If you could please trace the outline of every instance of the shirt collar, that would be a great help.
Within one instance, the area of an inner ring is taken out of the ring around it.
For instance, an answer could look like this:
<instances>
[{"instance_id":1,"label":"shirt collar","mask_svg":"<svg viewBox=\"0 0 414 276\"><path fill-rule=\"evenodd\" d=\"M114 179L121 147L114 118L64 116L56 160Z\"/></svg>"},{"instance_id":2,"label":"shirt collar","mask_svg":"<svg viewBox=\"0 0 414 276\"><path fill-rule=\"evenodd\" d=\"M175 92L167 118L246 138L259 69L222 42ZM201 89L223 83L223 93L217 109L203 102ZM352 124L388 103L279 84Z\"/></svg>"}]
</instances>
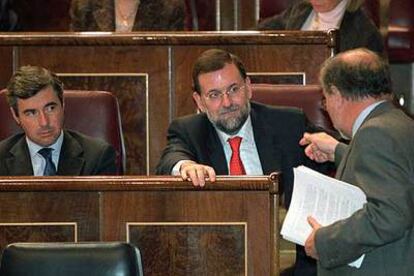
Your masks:
<instances>
[{"instance_id":1,"label":"shirt collar","mask_svg":"<svg viewBox=\"0 0 414 276\"><path fill-rule=\"evenodd\" d=\"M364 121L373 110L380 104L386 101L384 100L382 100L374 103L365 108L358 116L353 125L352 130L352 137L353 137Z\"/></svg>"},{"instance_id":2,"label":"shirt collar","mask_svg":"<svg viewBox=\"0 0 414 276\"><path fill-rule=\"evenodd\" d=\"M36 155L40 149L44 148L44 147L39 145L32 141L26 136L26 140L29 150L31 158L32 157ZM63 131L62 129L61 133L55 143L47 147L47 148L51 148L55 150L52 151L52 155L58 154L60 151L63 141L63 136L64 138Z\"/></svg>"},{"instance_id":3,"label":"shirt collar","mask_svg":"<svg viewBox=\"0 0 414 276\"><path fill-rule=\"evenodd\" d=\"M220 140L223 145L227 144L227 140L230 138L237 136L239 136L246 140L245 141L245 142L249 142L250 137L254 137L252 135L252 126L250 114L243 125L237 133L232 135L228 135L228 134L220 130L215 127L216 130L218 134Z\"/></svg>"}]
</instances>

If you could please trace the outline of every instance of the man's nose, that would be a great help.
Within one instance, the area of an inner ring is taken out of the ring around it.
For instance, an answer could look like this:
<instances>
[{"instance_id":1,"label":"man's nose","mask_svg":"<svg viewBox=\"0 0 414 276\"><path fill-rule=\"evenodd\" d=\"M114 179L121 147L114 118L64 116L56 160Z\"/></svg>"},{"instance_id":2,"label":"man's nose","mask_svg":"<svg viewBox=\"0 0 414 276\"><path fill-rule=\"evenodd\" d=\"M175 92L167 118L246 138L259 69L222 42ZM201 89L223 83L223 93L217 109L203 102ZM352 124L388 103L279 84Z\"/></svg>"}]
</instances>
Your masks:
<instances>
[{"instance_id":1,"label":"man's nose","mask_svg":"<svg viewBox=\"0 0 414 276\"><path fill-rule=\"evenodd\" d=\"M40 126L47 126L49 123L49 118L47 114L43 112L40 112L39 114L38 121Z\"/></svg>"},{"instance_id":2,"label":"man's nose","mask_svg":"<svg viewBox=\"0 0 414 276\"><path fill-rule=\"evenodd\" d=\"M223 93L222 98L222 105L225 106L230 106L231 104L231 99L228 93Z\"/></svg>"}]
</instances>

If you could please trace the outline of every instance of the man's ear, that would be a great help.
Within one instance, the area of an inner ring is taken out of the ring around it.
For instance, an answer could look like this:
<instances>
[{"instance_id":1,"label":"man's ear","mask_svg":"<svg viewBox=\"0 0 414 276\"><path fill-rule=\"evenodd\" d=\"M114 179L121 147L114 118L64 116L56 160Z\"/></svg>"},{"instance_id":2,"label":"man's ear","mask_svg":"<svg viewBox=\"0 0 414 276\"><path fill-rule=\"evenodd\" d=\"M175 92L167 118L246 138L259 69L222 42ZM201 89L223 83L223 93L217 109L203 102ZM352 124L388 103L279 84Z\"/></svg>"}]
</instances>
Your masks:
<instances>
[{"instance_id":1,"label":"man's ear","mask_svg":"<svg viewBox=\"0 0 414 276\"><path fill-rule=\"evenodd\" d=\"M331 88L331 95L335 101L337 106L337 107L341 107L346 109L348 105L349 101L344 96L343 98L342 94L337 87L332 85Z\"/></svg>"},{"instance_id":2,"label":"man's ear","mask_svg":"<svg viewBox=\"0 0 414 276\"><path fill-rule=\"evenodd\" d=\"M252 92L251 81L249 77L246 77L245 81L246 85L245 89L246 89L247 94L249 101L252 97Z\"/></svg>"},{"instance_id":3,"label":"man's ear","mask_svg":"<svg viewBox=\"0 0 414 276\"><path fill-rule=\"evenodd\" d=\"M335 96L336 100L341 101L345 100L345 99L342 95L338 88L334 85L330 85L332 86L330 87L332 96Z\"/></svg>"},{"instance_id":4,"label":"man's ear","mask_svg":"<svg viewBox=\"0 0 414 276\"><path fill-rule=\"evenodd\" d=\"M202 112L206 111L205 110L204 104L202 103L201 96L198 92L194 91L193 94L193 98L197 105L198 110Z\"/></svg>"},{"instance_id":5,"label":"man's ear","mask_svg":"<svg viewBox=\"0 0 414 276\"><path fill-rule=\"evenodd\" d=\"M14 109L11 107L10 106L10 110L12 114L13 118L20 127L20 120Z\"/></svg>"},{"instance_id":6,"label":"man's ear","mask_svg":"<svg viewBox=\"0 0 414 276\"><path fill-rule=\"evenodd\" d=\"M340 95L339 89L334 85L332 85L331 84L330 89L332 93L332 94L336 95Z\"/></svg>"}]
</instances>

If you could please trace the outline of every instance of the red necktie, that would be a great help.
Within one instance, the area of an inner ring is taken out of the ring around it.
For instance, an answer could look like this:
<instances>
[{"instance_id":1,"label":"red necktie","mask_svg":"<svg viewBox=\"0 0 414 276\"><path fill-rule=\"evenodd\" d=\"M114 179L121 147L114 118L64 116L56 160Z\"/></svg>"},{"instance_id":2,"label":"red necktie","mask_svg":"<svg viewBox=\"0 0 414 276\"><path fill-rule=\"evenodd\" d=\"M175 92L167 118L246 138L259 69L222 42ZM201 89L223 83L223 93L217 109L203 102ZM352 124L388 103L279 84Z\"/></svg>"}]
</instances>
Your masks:
<instances>
[{"instance_id":1,"label":"red necktie","mask_svg":"<svg viewBox=\"0 0 414 276\"><path fill-rule=\"evenodd\" d=\"M240 158L240 146L242 138L238 136L235 137L227 139L229 143L232 150L232 155L230 161L230 175L246 175L245 170L241 159Z\"/></svg>"}]
</instances>

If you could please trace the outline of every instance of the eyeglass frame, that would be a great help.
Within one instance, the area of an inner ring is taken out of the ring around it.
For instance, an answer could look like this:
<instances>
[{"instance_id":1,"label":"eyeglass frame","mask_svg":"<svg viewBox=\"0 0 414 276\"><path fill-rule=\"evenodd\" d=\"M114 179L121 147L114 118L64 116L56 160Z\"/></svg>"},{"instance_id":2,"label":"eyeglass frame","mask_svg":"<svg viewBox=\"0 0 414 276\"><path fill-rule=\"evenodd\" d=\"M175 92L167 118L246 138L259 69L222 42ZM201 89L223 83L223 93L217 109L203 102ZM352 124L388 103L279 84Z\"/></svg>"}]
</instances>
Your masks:
<instances>
[{"instance_id":1,"label":"eyeglass frame","mask_svg":"<svg viewBox=\"0 0 414 276\"><path fill-rule=\"evenodd\" d=\"M215 89L207 94L202 96L207 100L213 103L217 103L222 102L225 93L230 99L232 99L240 95L242 90L243 90L243 94L244 93L247 83L245 82L243 83L245 84L241 85L239 83L235 83L226 88L221 90ZM216 97L211 97L212 93L213 95L214 93L218 93ZM232 89L234 89L237 88L237 90L232 92Z\"/></svg>"}]
</instances>

